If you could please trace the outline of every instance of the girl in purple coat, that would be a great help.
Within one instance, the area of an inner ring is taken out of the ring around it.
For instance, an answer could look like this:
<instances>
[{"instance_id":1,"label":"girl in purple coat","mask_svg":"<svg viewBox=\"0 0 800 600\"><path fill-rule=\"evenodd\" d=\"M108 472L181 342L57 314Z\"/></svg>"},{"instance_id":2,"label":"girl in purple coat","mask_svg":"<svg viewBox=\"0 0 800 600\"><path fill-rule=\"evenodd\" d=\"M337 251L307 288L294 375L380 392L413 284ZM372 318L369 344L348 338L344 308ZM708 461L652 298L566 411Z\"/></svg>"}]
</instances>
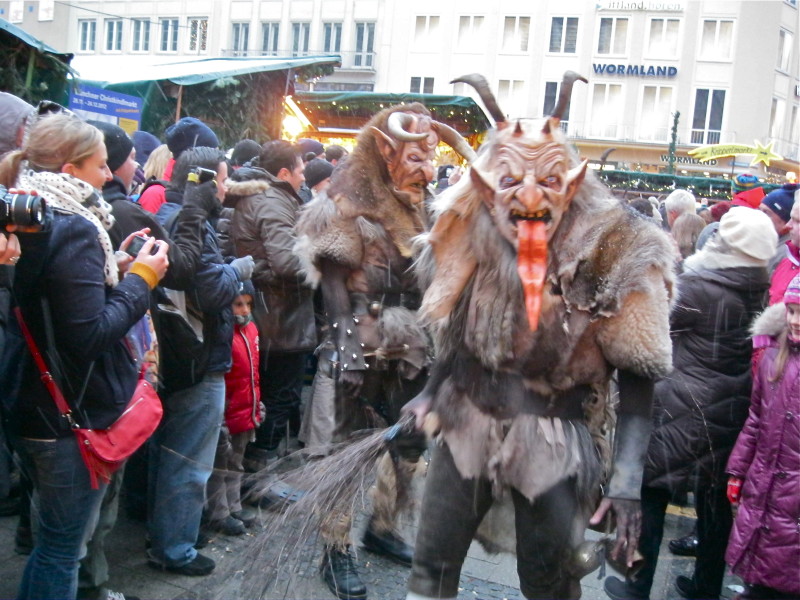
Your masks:
<instances>
[{"instance_id":1,"label":"girl in purple coat","mask_svg":"<svg viewBox=\"0 0 800 600\"><path fill-rule=\"evenodd\" d=\"M759 365L753 387L750 413L727 464L729 476L728 497L738 508L725 559L746 584L741 600L800 598L800 453L800 274L792 280L784 294L784 303L771 306L754 324L754 343L759 334L776 334Z\"/></svg>"}]
</instances>

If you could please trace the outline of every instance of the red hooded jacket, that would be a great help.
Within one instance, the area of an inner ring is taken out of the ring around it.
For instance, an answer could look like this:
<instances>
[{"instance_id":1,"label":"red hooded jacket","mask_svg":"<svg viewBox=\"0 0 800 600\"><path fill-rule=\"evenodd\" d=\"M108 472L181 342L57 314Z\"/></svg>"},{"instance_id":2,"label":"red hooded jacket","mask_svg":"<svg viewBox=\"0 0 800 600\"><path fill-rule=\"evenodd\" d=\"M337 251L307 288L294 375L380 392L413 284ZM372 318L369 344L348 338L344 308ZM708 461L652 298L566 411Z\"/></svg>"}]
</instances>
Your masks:
<instances>
[{"instance_id":1,"label":"red hooded jacket","mask_svg":"<svg viewBox=\"0 0 800 600\"><path fill-rule=\"evenodd\" d=\"M225 376L226 392L225 421L230 433L235 434L255 429L260 423L260 409L259 342L258 331L254 323L250 322L244 327L235 324L232 348L232 366L230 370Z\"/></svg>"}]
</instances>

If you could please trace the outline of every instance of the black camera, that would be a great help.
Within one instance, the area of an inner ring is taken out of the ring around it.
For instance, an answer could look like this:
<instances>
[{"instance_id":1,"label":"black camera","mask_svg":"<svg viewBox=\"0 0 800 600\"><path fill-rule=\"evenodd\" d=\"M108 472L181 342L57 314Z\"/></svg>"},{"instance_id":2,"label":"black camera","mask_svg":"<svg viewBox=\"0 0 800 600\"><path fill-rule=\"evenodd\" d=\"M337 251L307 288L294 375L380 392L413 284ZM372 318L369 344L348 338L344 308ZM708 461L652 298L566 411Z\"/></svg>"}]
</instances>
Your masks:
<instances>
[{"instance_id":1,"label":"black camera","mask_svg":"<svg viewBox=\"0 0 800 600\"><path fill-rule=\"evenodd\" d=\"M22 228L29 228L33 227L40 228L44 225L46 216L46 204L44 199L38 195L21 192L10 192L4 186L0 185L0 228L9 225L15 225Z\"/></svg>"},{"instance_id":2,"label":"black camera","mask_svg":"<svg viewBox=\"0 0 800 600\"><path fill-rule=\"evenodd\" d=\"M217 172L213 170L197 166L191 167L191 168L187 177L187 181L199 184L214 180L217 174Z\"/></svg>"},{"instance_id":3,"label":"black camera","mask_svg":"<svg viewBox=\"0 0 800 600\"><path fill-rule=\"evenodd\" d=\"M125 251L128 254L135 259L148 239L146 236L138 235L133 238L128 246ZM157 254L159 247L158 242L156 242L151 250L151 255Z\"/></svg>"}]
</instances>

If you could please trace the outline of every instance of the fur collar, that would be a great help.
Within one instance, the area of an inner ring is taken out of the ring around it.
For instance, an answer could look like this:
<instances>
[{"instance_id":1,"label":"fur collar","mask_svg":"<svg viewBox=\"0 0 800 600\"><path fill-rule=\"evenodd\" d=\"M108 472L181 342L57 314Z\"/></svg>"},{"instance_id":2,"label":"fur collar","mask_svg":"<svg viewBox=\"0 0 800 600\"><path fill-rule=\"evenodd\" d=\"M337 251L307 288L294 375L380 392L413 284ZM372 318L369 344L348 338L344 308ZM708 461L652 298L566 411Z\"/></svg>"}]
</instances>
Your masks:
<instances>
[{"instance_id":1,"label":"fur collar","mask_svg":"<svg viewBox=\"0 0 800 600\"><path fill-rule=\"evenodd\" d=\"M776 338L786 326L786 312L784 303L777 303L764 310L752 323L750 330L753 336L767 336Z\"/></svg>"},{"instance_id":2,"label":"fur collar","mask_svg":"<svg viewBox=\"0 0 800 600\"><path fill-rule=\"evenodd\" d=\"M229 196L236 197L244 197L262 193L271 187L270 182L265 179L251 179L240 181L229 179L226 183L227 187L226 198Z\"/></svg>"}]
</instances>

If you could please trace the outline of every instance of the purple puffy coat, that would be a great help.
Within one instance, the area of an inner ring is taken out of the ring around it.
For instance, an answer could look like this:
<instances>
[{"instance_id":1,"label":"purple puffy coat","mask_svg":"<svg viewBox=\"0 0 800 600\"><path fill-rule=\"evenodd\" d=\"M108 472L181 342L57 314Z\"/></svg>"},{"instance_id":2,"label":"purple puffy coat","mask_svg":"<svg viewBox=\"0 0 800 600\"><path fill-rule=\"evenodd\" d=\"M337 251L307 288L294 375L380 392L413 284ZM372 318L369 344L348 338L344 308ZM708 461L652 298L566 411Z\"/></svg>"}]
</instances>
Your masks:
<instances>
[{"instance_id":1,"label":"purple puffy coat","mask_svg":"<svg viewBox=\"0 0 800 600\"><path fill-rule=\"evenodd\" d=\"M744 480L738 510L726 554L726 560L734 572L747 583L763 585L800 597L800 348L796 345L790 351L783 375L778 381L770 382L768 378L774 367L778 349L769 347L760 363L754 383L749 415L728 461L727 472Z\"/></svg>"}]
</instances>

